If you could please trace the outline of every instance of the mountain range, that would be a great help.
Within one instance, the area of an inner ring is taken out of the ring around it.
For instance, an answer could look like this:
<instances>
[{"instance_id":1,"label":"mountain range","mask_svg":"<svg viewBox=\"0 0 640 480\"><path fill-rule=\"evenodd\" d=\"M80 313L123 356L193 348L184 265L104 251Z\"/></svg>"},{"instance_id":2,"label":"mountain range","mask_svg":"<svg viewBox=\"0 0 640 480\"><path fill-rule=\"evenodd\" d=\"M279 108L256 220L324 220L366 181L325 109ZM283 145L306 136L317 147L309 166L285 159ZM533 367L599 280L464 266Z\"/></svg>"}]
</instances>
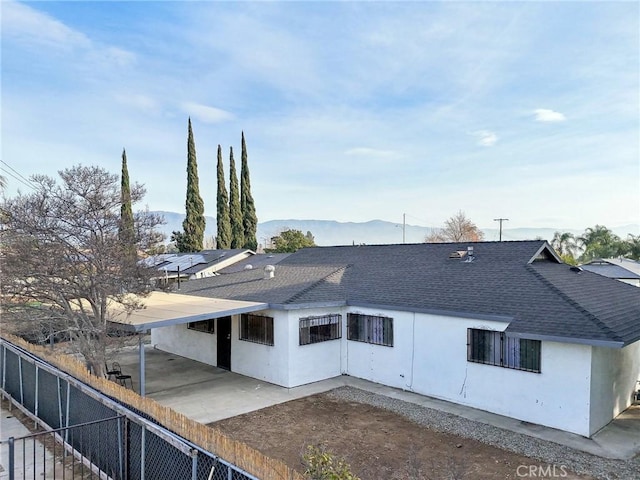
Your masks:
<instances>
[{"instance_id":1,"label":"mountain range","mask_svg":"<svg viewBox=\"0 0 640 480\"><path fill-rule=\"evenodd\" d=\"M271 238L288 229L300 230L304 234L311 232L317 245L324 246L366 244L422 243L424 238L439 227L428 227L411 225L378 220L373 220L366 222L340 222L328 220L309 220L288 219L284 220L274 220L258 223L257 238L259 245L268 245ZM503 228L502 240L527 240L540 238L550 241L556 231L569 232L579 236L585 231L559 228ZM166 223L159 229L166 234L168 242L173 231L181 231L184 214L165 211L155 211L155 213L163 216ZM640 225L633 224L614 227L606 226L623 239L630 233L636 235L640 234ZM216 234L216 217L206 216L205 244L212 245ZM499 229L482 229L487 241L499 241Z\"/></svg>"}]
</instances>

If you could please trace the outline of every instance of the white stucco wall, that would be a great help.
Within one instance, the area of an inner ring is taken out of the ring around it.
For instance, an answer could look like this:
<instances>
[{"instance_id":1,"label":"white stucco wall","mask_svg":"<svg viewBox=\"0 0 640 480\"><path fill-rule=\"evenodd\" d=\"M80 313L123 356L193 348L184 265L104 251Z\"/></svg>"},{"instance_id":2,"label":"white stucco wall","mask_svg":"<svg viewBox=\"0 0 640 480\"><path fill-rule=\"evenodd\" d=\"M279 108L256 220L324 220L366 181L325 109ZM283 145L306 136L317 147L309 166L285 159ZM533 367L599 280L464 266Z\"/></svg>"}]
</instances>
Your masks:
<instances>
[{"instance_id":1,"label":"white stucco wall","mask_svg":"<svg viewBox=\"0 0 640 480\"><path fill-rule=\"evenodd\" d=\"M342 374L341 355L341 345L346 337L346 316L344 308L329 308L327 309L317 309L297 310L288 312L289 338L289 377L288 386L293 387L338 376ZM340 314L342 318L342 339L332 340L306 345L299 345L299 319L304 317L328 315L330 314Z\"/></svg>"},{"instance_id":2,"label":"white stucco wall","mask_svg":"<svg viewBox=\"0 0 640 480\"><path fill-rule=\"evenodd\" d=\"M232 323L231 371L285 387L289 386L289 329L287 312L271 310L254 312L258 315L274 317L274 345L270 346L246 341L239 340L240 316L233 316Z\"/></svg>"},{"instance_id":3,"label":"white stucco wall","mask_svg":"<svg viewBox=\"0 0 640 480\"><path fill-rule=\"evenodd\" d=\"M640 342L620 350L553 342L542 342L541 359L541 374L467 362L467 328L476 328L503 331L508 323L364 308L344 307L286 311L270 310L255 313L274 317L274 347L239 340L240 315L232 318L231 366L234 372L286 387L293 387L345 374L382 384L474 407L529 422L553 427L589 437L628 406L640 374ZM161 349L216 366L216 336L189 330L183 325L152 330L152 342ZM393 317L394 345L390 347L347 340L347 312ZM299 346L299 319L303 317L339 313L342 317L342 339Z\"/></svg>"},{"instance_id":4,"label":"white stucco wall","mask_svg":"<svg viewBox=\"0 0 640 480\"><path fill-rule=\"evenodd\" d=\"M589 401L591 350L588 346L543 342L541 354L541 374L488 365L467 362L467 327L501 331L507 327L506 323L418 314L415 319L415 344L412 382L409 387L413 391L522 420L565 430L587 436L589 432Z\"/></svg>"},{"instance_id":5,"label":"white stucco wall","mask_svg":"<svg viewBox=\"0 0 640 480\"><path fill-rule=\"evenodd\" d=\"M592 347L591 394L591 410L590 433L593 434L603 427L624 410L632 403L634 393L640 379L640 341L621 349L615 349L599 347Z\"/></svg>"},{"instance_id":6,"label":"white stucco wall","mask_svg":"<svg viewBox=\"0 0 640 480\"><path fill-rule=\"evenodd\" d=\"M217 365L217 335L188 329L186 324L151 329L151 344L161 350L176 354L184 357L212 365ZM216 320L215 332L218 332Z\"/></svg>"},{"instance_id":7,"label":"white stucco wall","mask_svg":"<svg viewBox=\"0 0 640 480\"><path fill-rule=\"evenodd\" d=\"M394 343L392 347L347 340L347 333L345 329L343 342L346 342L346 367L345 372L349 375L394 387L406 389L411 376L413 348L413 314L405 312L396 312L363 308L352 308L348 312L370 315L378 315L393 318L393 333Z\"/></svg>"}]
</instances>

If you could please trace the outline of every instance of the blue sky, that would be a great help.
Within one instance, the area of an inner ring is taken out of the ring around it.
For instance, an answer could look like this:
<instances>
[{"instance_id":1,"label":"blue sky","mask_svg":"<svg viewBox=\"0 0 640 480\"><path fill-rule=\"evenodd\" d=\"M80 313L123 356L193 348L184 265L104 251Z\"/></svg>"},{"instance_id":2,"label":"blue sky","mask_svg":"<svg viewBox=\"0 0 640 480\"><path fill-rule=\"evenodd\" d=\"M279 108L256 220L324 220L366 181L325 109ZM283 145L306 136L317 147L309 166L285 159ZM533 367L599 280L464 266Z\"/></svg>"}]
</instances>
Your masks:
<instances>
[{"instance_id":1,"label":"blue sky","mask_svg":"<svg viewBox=\"0 0 640 480\"><path fill-rule=\"evenodd\" d=\"M217 144L222 145L228 182L230 146L239 164L241 130L247 138L252 189L260 222L275 219L321 219L358 222L379 219L413 224L437 227L460 209L481 228L497 228L496 217L510 218L507 227L544 227L581 230L599 223L611 227L640 222L640 8L638 2L18 2L2 0L2 168L9 181L9 194L29 189L7 174L8 165L26 177L38 173L51 174L75 164L97 164L119 174L122 148L126 148L131 178L147 187L146 204L153 210L185 211L187 118L192 118L205 214L215 216Z\"/></svg>"}]
</instances>

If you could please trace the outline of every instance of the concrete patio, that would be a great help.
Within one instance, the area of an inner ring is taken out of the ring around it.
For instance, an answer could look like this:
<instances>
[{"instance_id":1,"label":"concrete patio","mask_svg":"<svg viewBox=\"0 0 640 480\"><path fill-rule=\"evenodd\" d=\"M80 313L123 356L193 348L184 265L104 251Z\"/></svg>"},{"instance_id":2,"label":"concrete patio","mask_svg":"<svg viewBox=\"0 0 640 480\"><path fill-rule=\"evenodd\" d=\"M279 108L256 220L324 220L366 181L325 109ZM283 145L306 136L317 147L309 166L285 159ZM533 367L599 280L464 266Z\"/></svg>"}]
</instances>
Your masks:
<instances>
[{"instance_id":1,"label":"concrete patio","mask_svg":"<svg viewBox=\"0 0 640 480\"><path fill-rule=\"evenodd\" d=\"M147 344L145 348L146 366L146 395L160 403L180 412L197 421L205 424L292 400L327 391L343 386L350 386L457 415L472 420L561 444L596 455L609 458L628 459L640 453L640 405L632 406L590 439L577 435L432 398L347 376L338 377L294 388L281 387L158 350ZM139 392L138 351L137 347L122 350L114 360L119 362L124 373L132 375L134 389Z\"/></svg>"}]
</instances>

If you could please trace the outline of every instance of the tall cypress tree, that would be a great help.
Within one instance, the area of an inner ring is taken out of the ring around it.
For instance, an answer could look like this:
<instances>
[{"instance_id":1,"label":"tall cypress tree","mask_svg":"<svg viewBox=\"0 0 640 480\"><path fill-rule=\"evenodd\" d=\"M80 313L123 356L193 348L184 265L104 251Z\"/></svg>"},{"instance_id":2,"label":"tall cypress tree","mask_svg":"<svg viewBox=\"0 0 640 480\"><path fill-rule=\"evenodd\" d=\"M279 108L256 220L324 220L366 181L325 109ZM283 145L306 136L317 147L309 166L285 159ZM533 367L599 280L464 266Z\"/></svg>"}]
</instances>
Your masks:
<instances>
[{"instance_id":1,"label":"tall cypress tree","mask_svg":"<svg viewBox=\"0 0 640 480\"><path fill-rule=\"evenodd\" d=\"M134 220L132 209L132 205L130 185L127 162L126 152L123 147L122 158L121 181L121 212L118 236L125 255L136 255Z\"/></svg>"},{"instance_id":2,"label":"tall cypress tree","mask_svg":"<svg viewBox=\"0 0 640 480\"><path fill-rule=\"evenodd\" d=\"M217 157L217 232L216 243L218 249L229 249L231 245L231 230L229 206L229 197L226 188L223 168L222 151L221 146L218 144Z\"/></svg>"},{"instance_id":3,"label":"tall cypress tree","mask_svg":"<svg viewBox=\"0 0 640 480\"><path fill-rule=\"evenodd\" d=\"M241 177L241 208L243 221L244 239L244 247L255 251L257 248L257 241L256 234L258 221L257 220L254 201L251 193L250 178L248 165L247 152L244 131L242 133Z\"/></svg>"},{"instance_id":4,"label":"tall cypress tree","mask_svg":"<svg viewBox=\"0 0 640 480\"><path fill-rule=\"evenodd\" d=\"M229 192L230 198L230 205L229 212L231 231L231 249L243 248L244 244L244 232L241 207L240 204L238 182L233 154L233 147L230 147L230 188Z\"/></svg>"},{"instance_id":5,"label":"tall cypress tree","mask_svg":"<svg viewBox=\"0 0 640 480\"><path fill-rule=\"evenodd\" d=\"M192 129L191 121L189 117L188 126L188 141L187 148L188 152L187 173L186 212L186 216L183 222L183 234L178 246L180 252L196 252L203 250L203 243L205 226L204 207L204 203L199 193L199 182L197 168L196 152Z\"/></svg>"}]
</instances>

